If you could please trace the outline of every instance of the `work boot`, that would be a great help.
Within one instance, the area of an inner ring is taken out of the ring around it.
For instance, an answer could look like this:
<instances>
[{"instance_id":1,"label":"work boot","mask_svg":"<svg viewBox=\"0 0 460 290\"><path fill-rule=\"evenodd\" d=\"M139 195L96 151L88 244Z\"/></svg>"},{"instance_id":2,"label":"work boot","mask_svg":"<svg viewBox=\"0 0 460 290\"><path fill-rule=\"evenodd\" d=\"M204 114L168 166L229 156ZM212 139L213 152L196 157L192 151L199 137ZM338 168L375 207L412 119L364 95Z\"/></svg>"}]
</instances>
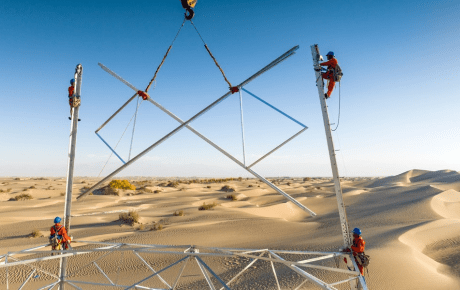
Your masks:
<instances>
[{"instance_id":1,"label":"work boot","mask_svg":"<svg viewBox=\"0 0 460 290\"><path fill-rule=\"evenodd\" d=\"M71 117L68 117L69 120L71 120Z\"/></svg>"},{"instance_id":2,"label":"work boot","mask_svg":"<svg viewBox=\"0 0 460 290\"><path fill-rule=\"evenodd\" d=\"M329 98L329 97L326 92L324 95L326 100L327 99Z\"/></svg>"}]
</instances>

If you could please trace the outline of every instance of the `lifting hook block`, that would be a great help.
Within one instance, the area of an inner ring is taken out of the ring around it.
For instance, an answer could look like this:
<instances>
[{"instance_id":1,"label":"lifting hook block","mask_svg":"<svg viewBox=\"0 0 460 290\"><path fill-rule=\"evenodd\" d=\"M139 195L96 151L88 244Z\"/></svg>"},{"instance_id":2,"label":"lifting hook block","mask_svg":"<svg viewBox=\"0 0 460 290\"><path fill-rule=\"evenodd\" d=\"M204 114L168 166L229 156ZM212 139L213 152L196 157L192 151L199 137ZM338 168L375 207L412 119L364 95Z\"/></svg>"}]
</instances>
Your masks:
<instances>
[{"instance_id":1,"label":"lifting hook block","mask_svg":"<svg viewBox=\"0 0 460 290\"><path fill-rule=\"evenodd\" d=\"M185 15L186 20L190 20L194 17L194 13L193 9L195 6L197 2L197 0L181 0L182 7L186 10Z\"/></svg>"}]
</instances>

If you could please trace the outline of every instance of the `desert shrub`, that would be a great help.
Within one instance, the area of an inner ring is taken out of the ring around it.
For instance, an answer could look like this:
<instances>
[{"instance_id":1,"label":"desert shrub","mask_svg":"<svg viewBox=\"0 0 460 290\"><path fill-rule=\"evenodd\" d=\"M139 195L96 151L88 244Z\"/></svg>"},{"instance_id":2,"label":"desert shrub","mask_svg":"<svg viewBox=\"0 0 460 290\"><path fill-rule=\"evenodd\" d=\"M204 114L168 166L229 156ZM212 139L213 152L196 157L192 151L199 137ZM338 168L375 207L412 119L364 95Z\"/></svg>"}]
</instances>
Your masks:
<instances>
[{"instance_id":1,"label":"desert shrub","mask_svg":"<svg viewBox=\"0 0 460 290\"><path fill-rule=\"evenodd\" d=\"M173 187L175 188L179 186L179 182L177 181L170 181L167 185L167 187Z\"/></svg>"},{"instance_id":2,"label":"desert shrub","mask_svg":"<svg viewBox=\"0 0 460 290\"><path fill-rule=\"evenodd\" d=\"M109 186L105 187L104 186L102 193L105 195L112 195L119 196L120 194L118 190L119 189L113 188L112 188Z\"/></svg>"},{"instance_id":3,"label":"desert shrub","mask_svg":"<svg viewBox=\"0 0 460 290\"><path fill-rule=\"evenodd\" d=\"M81 183L83 184L87 182L85 181L84 179Z\"/></svg>"},{"instance_id":4,"label":"desert shrub","mask_svg":"<svg viewBox=\"0 0 460 290\"><path fill-rule=\"evenodd\" d=\"M223 186L221 189L221 191L230 192L234 192L235 190L234 188L227 185Z\"/></svg>"},{"instance_id":5,"label":"desert shrub","mask_svg":"<svg viewBox=\"0 0 460 290\"><path fill-rule=\"evenodd\" d=\"M13 199L16 201L29 200L33 199L33 197L29 194L24 193L24 194L17 195L16 197L12 198Z\"/></svg>"},{"instance_id":6,"label":"desert shrub","mask_svg":"<svg viewBox=\"0 0 460 290\"><path fill-rule=\"evenodd\" d=\"M36 189L36 187L35 186L31 186L28 188L32 189Z\"/></svg>"},{"instance_id":7,"label":"desert shrub","mask_svg":"<svg viewBox=\"0 0 460 290\"><path fill-rule=\"evenodd\" d=\"M34 238L41 237L42 236L41 232L37 229L34 229L30 235L33 239Z\"/></svg>"},{"instance_id":8,"label":"desert shrub","mask_svg":"<svg viewBox=\"0 0 460 290\"><path fill-rule=\"evenodd\" d=\"M7 188L6 192L9 192L7 193L11 192L12 188Z\"/></svg>"},{"instance_id":9,"label":"desert shrub","mask_svg":"<svg viewBox=\"0 0 460 290\"><path fill-rule=\"evenodd\" d=\"M146 229L145 228L144 224L140 224L138 228L138 230L142 231L142 230Z\"/></svg>"},{"instance_id":10,"label":"desert shrub","mask_svg":"<svg viewBox=\"0 0 460 290\"><path fill-rule=\"evenodd\" d=\"M23 191L27 191L28 189L29 188L24 188Z\"/></svg>"},{"instance_id":11,"label":"desert shrub","mask_svg":"<svg viewBox=\"0 0 460 290\"><path fill-rule=\"evenodd\" d=\"M62 192L61 191L60 196L65 196L65 192Z\"/></svg>"},{"instance_id":12,"label":"desert shrub","mask_svg":"<svg viewBox=\"0 0 460 290\"><path fill-rule=\"evenodd\" d=\"M248 187L253 187L253 185L248 185Z\"/></svg>"},{"instance_id":13,"label":"desert shrub","mask_svg":"<svg viewBox=\"0 0 460 290\"><path fill-rule=\"evenodd\" d=\"M212 187L208 185L208 186L205 187L209 189Z\"/></svg>"},{"instance_id":14,"label":"desert shrub","mask_svg":"<svg viewBox=\"0 0 460 290\"><path fill-rule=\"evenodd\" d=\"M178 210L180 211L176 211L172 214L175 216L184 216L185 214L186 213L182 210Z\"/></svg>"},{"instance_id":15,"label":"desert shrub","mask_svg":"<svg viewBox=\"0 0 460 290\"><path fill-rule=\"evenodd\" d=\"M203 203L203 205L202 205L197 209L200 210L208 210L212 209L216 206L218 205L214 202L215 203L209 204Z\"/></svg>"},{"instance_id":16,"label":"desert shrub","mask_svg":"<svg viewBox=\"0 0 460 290\"><path fill-rule=\"evenodd\" d=\"M161 193L161 190L153 190L155 191L152 193L158 194L156 193Z\"/></svg>"},{"instance_id":17,"label":"desert shrub","mask_svg":"<svg viewBox=\"0 0 460 290\"><path fill-rule=\"evenodd\" d=\"M14 180L21 180L21 178L14 178Z\"/></svg>"},{"instance_id":18,"label":"desert shrub","mask_svg":"<svg viewBox=\"0 0 460 290\"><path fill-rule=\"evenodd\" d=\"M306 181L311 181L311 178L310 177L307 177L303 178L304 183Z\"/></svg>"},{"instance_id":19,"label":"desert shrub","mask_svg":"<svg viewBox=\"0 0 460 290\"><path fill-rule=\"evenodd\" d=\"M134 224L139 222L139 216L138 212L134 211L129 211L128 213L124 212L119 214L119 220L125 223L127 223L131 225L135 225Z\"/></svg>"},{"instance_id":20,"label":"desert shrub","mask_svg":"<svg viewBox=\"0 0 460 290\"><path fill-rule=\"evenodd\" d=\"M131 183L127 180L112 180L109 184L109 186L108 187L112 189L120 189L135 190L136 188L134 185L130 184Z\"/></svg>"},{"instance_id":21,"label":"desert shrub","mask_svg":"<svg viewBox=\"0 0 460 290\"><path fill-rule=\"evenodd\" d=\"M289 182L287 182L286 185L290 186L292 184Z\"/></svg>"},{"instance_id":22,"label":"desert shrub","mask_svg":"<svg viewBox=\"0 0 460 290\"><path fill-rule=\"evenodd\" d=\"M229 195L227 195L226 198L232 200L232 201L236 201L237 199L237 197L233 194Z\"/></svg>"},{"instance_id":23,"label":"desert shrub","mask_svg":"<svg viewBox=\"0 0 460 290\"><path fill-rule=\"evenodd\" d=\"M154 224L150 229L152 231L158 231L163 229L164 228L162 224L156 223L158 224Z\"/></svg>"}]
</instances>

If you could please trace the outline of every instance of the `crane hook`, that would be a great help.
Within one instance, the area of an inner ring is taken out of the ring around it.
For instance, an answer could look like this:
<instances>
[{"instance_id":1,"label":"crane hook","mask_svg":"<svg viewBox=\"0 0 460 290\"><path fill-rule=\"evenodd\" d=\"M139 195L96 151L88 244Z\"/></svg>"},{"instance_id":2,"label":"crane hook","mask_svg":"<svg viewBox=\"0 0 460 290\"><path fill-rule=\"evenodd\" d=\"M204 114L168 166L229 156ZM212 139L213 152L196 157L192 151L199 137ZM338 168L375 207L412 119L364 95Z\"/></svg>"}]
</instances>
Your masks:
<instances>
[{"instance_id":1,"label":"crane hook","mask_svg":"<svg viewBox=\"0 0 460 290\"><path fill-rule=\"evenodd\" d=\"M197 2L197 0L181 0L182 7L186 10L185 14L185 18L188 20L191 20L194 16L195 13L194 13L193 9L195 6Z\"/></svg>"}]
</instances>

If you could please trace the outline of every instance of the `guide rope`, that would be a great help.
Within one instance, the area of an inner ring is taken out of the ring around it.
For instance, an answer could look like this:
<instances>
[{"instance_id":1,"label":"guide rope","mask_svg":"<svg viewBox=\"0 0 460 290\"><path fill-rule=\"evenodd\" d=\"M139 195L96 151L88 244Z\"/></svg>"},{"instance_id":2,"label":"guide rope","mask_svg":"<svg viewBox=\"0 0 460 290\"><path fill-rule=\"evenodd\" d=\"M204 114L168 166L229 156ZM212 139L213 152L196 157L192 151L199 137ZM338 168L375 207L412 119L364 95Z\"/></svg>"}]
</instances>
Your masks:
<instances>
[{"instance_id":1,"label":"guide rope","mask_svg":"<svg viewBox=\"0 0 460 290\"><path fill-rule=\"evenodd\" d=\"M128 123L126 127L116 145L113 150L117 150L116 149L120 142L127 130L130 124L137 114L138 109L139 107L143 101L142 100L140 104L139 102L137 106L136 112L132 117ZM98 179L105 168L113 154L113 152L112 151L108 158L106 162L101 170L98 175ZM134 135L134 130L133 133ZM131 154L131 149L130 152ZM134 125L135 127L135 124Z\"/></svg>"},{"instance_id":2,"label":"guide rope","mask_svg":"<svg viewBox=\"0 0 460 290\"><path fill-rule=\"evenodd\" d=\"M202 37L192 20L190 20L190 22L199 36L203 43L207 51L220 71L225 80L229 86L230 90L232 91L232 93L238 92L238 88L232 86L232 85L230 82L227 78L223 70L219 64L216 59L211 52L209 48Z\"/></svg>"},{"instance_id":3,"label":"guide rope","mask_svg":"<svg viewBox=\"0 0 460 290\"><path fill-rule=\"evenodd\" d=\"M155 82L157 74L164 63L171 49L179 34L181 30L185 23L186 19L185 17L176 35L168 49L156 71L155 72L153 77L147 87L145 91L147 93L152 83Z\"/></svg>"},{"instance_id":4,"label":"guide rope","mask_svg":"<svg viewBox=\"0 0 460 290\"><path fill-rule=\"evenodd\" d=\"M133 127L131 141L130 148L129 152L128 161L130 160L132 148L134 135L135 131L137 117L139 105L139 99L138 97L137 102L136 111L135 111Z\"/></svg>"},{"instance_id":5,"label":"guide rope","mask_svg":"<svg viewBox=\"0 0 460 290\"><path fill-rule=\"evenodd\" d=\"M341 98L340 85L340 81L339 84L339 104L338 119L336 128L331 131L336 131L339 125L340 119L341 103Z\"/></svg>"}]
</instances>

